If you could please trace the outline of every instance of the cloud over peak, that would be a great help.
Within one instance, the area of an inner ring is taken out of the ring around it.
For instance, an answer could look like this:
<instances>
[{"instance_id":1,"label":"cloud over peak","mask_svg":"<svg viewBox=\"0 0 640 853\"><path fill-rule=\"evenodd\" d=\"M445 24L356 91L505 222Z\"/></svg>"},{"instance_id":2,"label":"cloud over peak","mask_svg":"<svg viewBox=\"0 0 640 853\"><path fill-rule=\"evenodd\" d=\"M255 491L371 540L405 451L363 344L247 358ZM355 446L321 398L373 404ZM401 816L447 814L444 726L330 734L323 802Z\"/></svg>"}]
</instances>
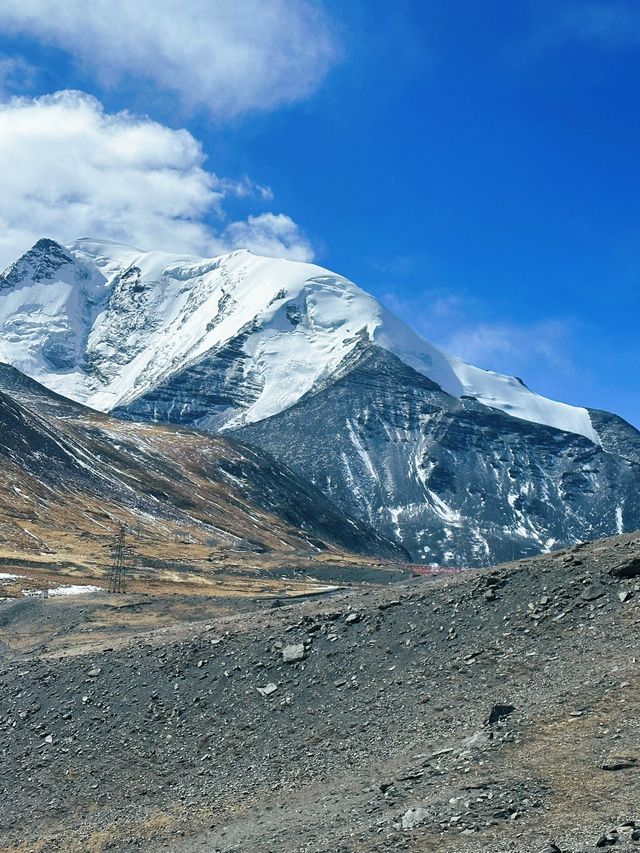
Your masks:
<instances>
[{"instance_id":1,"label":"cloud over peak","mask_svg":"<svg viewBox=\"0 0 640 853\"><path fill-rule=\"evenodd\" d=\"M132 75L176 94L186 107L203 107L219 118L229 118L253 111L265 111L303 99L313 92L339 57L340 48L333 28L320 3L309 0L158 0L91 0L4 0L0 6L0 23L4 30L25 34L67 51L104 82L114 82Z\"/></svg>"},{"instance_id":2,"label":"cloud over peak","mask_svg":"<svg viewBox=\"0 0 640 853\"><path fill-rule=\"evenodd\" d=\"M0 267L7 264L44 234L64 242L86 234L132 243L147 249L161 248L210 256L239 247L295 258L310 259L313 250L290 217L270 213L255 215L242 222L225 222L225 200L232 196L270 200L270 189L254 185L246 178L238 182L222 178L206 168L202 145L186 130L174 130L150 119L126 112L108 113L97 99L80 92L66 91L34 99L15 98L0 106Z\"/></svg>"}]
</instances>

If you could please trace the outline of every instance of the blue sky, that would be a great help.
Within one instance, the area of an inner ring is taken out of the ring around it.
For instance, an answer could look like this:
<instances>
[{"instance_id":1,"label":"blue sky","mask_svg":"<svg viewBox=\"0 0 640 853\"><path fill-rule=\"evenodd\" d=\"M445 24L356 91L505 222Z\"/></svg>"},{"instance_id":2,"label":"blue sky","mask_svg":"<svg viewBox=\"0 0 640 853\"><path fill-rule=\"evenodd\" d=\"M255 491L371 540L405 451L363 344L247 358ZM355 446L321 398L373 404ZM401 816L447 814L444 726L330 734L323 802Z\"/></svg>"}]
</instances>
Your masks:
<instances>
[{"instance_id":1,"label":"blue sky","mask_svg":"<svg viewBox=\"0 0 640 853\"><path fill-rule=\"evenodd\" d=\"M0 12L0 195L0 223L5 224L5 257L43 230L62 240L91 231L148 245L156 239L167 249L220 250L245 242L258 250L311 258L350 277L384 301L426 337L481 366L519 375L535 390L561 400L614 410L639 426L640 198L640 5L622 0L484 0L306 2L241 0L236 3L167 0L84 4L73 0L6 0ZM64 99L52 103L45 96L71 88L98 100ZM45 198L40 187L51 179L54 187ZM26 184L25 204L12 203Z\"/></svg>"}]
</instances>

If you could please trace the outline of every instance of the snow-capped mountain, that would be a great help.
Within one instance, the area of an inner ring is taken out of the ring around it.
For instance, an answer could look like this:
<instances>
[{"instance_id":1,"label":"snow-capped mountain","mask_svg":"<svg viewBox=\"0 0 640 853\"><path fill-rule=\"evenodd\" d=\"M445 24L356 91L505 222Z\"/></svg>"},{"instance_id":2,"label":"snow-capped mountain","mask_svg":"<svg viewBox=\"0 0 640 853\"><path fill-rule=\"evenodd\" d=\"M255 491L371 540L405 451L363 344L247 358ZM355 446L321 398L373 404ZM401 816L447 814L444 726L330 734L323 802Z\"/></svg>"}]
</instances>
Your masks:
<instances>
[{"instance_id":1,"label":"snow-capped mountain","mask_svg":"<svg viewBox=\"0 0 640 853\"><path fill-rule=\"evenodd\" d=\"M236 429L314 481L340 505L401 540L417 559L472 563L543 549L598 533L606 534L640 525L638 502L640 433L618 418L546 399L532 392L518 379L473 367L431 345L355 284L316 265L259 257L243 250L211 259L142 251L112 242L83 239L67 246L43 239L0 276L0 358L57 392L95 408L139 418L187 423L212 431ZM546 508L536 513L530 504L534 499Z\"/></svg>"},{"instance_id":2,"label":"snow-capped mountain","mask_svg":"<svg viewBox=\"0 0 640 853\"><path fill-rule=\"evenodd\" d=\"M187 370L202 372L203 360L238 351L239 361L226 377L224 400L209 400L203 412L189 411L189 419L206 425L234 427L275 415L289 408L320 381L332 375L347 355L364 339L377 344L455 397L468 396L517 417L598 439L587 410L548 400L527 389L518 379L474 367L435 348L355 284L316 265L257 256L241 250L211 260L146 251L110 242L84 239L65 247L44 239L0 276L0 359L68 397L104 411L158 402L160 390Z\"/></svg>"}]
</instances>

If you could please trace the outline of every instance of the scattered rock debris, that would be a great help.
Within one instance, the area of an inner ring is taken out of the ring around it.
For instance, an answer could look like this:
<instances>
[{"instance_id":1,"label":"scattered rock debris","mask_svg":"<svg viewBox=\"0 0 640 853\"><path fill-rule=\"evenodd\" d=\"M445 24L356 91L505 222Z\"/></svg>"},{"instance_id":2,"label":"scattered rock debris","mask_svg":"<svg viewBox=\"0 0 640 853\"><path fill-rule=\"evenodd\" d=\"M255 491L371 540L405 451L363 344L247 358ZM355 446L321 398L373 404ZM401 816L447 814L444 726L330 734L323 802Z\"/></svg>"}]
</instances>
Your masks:
<instances>
[{"instance_id":1,"label":"scattered rock debris","mask_svg":"<svg viewBox=\"0 0 640 853\"><path fill-rule=\"evenodd\" d=\"M638 756L640 629L640 581L628 567L640 562L640 534L633 534L482 571L432 579L422 577L388 586L364 584L323 599L239 609L203 623L175 622L176 626L143 632L125 610L120 638L100 648L100 631L87 621L86 645L53 655L45 649L22 654L0 644L0 766L5 783L0 801L1 849L73 853L87 850L123 853L383 853L442 850L451 853L587 853L610 847L622 853L640 849L640 760ZM32 602L0 602L0 628L9 632Z\"/></svg>"}]
</instances>

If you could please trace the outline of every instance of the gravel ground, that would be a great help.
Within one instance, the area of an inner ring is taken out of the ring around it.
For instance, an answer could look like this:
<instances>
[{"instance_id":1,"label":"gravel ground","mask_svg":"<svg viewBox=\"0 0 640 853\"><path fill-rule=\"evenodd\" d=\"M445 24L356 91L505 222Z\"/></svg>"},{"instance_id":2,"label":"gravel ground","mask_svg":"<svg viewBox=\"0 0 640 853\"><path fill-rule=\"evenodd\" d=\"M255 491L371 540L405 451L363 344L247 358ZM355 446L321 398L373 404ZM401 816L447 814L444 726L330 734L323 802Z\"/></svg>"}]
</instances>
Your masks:
<instances>
[{"instance_id":1,"label":"gravel ground","mask_svg":"<svg viewBox=\"0 0 640 853\"><path fill-rule=\"evenodd\" d=\"M501 567L433 580L423 578L379 588L358 588L326 598L222 616L209 623L184 623L131 637L112 650L101 647L58 657L0 650L0 849L7 851L171 851L175 853L304 853L374 851L459 851L463 853L579 853L606 848L640 851L640 535L636 533Z\"/></svg>"}]
</instances>

